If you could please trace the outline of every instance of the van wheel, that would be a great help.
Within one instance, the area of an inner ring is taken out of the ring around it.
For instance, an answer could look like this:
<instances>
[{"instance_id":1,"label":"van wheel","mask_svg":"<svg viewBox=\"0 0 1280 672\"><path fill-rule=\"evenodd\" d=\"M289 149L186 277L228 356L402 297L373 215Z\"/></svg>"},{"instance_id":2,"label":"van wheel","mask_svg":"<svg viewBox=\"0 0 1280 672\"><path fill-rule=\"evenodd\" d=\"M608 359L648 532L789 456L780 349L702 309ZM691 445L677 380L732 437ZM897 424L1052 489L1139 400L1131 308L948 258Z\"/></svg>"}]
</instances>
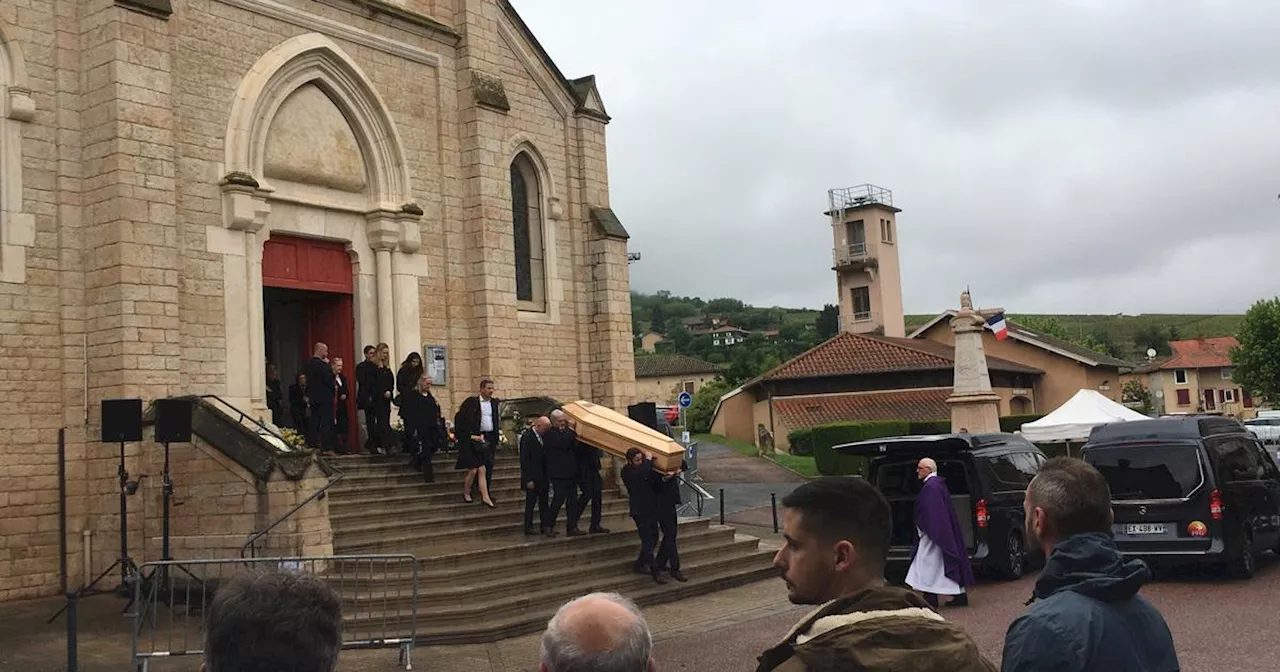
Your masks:
<instances>
[{"instance_id":1,"label":"van wheel","mask_svg":"<svg viewBox=\"0 0 1280 672\"><path fill-rule=\"evenodd\" d=\"M1242 535L1237 557L1229 562L1229 572L1232 577L1239 579L1249 579L1253 577L1256 570L1256 559L1251 530L1245 530Z\"/></svg>"},{"instance_id":2,"label":"van wheel","mask_svg":"<svg viewBox=\"0 0 1280 672\"><path fill-rule=\"evenodd\" d=\"M1026 565L1026 557L1022 537L1015 531L1011 531L1006 544L1006 553L999 565L1000 572L1006 580L1016 580L1024 576Z\"/></svg>"}]
</instances>

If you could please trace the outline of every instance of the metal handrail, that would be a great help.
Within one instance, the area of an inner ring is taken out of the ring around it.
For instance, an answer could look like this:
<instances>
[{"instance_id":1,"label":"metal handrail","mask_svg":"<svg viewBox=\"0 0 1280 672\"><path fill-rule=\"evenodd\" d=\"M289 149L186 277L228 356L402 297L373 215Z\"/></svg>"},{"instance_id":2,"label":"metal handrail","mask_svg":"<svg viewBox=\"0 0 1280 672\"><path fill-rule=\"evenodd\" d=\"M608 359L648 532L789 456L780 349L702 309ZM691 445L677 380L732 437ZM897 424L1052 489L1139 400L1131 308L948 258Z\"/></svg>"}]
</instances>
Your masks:
<instances>
[{"instance_id":1,"label":"metal handrail","mask_svg":"<svg viewBox=\"0 0 1280 672\"><path fill-rule=\"evenodd\" d=\"M230 403L216 395L209 394L199 396L202 399L214 401L232 412L230 413L225 413L229 416L236 413L238 422L242 423L246 420L250 421L260 429L288 444L285 438L281 433L274 430L261 421L256 417Z\"/></svg>"},{"instance_id":2,"label":"metal handrail","mask_svg":"<svg viewBox=\"0 0 1280 672\"><path fill-rule=\"evenodd\" d=\"M324 471L331 475L328 481L305 499L277 518L263 529L250 535L240 550L240 557L245 558L247 553L256 558L256 544L273 530L311 502L324 497L329 489L345 477L345 473L324 459L318 453L314 457ZM246 419L260 430L288 445L288 442L283 435L254 416L216 395L208 394L199 398L219 403L223 408L218 409L229 417L236 417L238 422L243 424Z\"/></svg>"},{"instance_id":3,"label":"metal handrail","mask_svg":"<svg viewBox=\"0 0 1280 672\"><path fill-rule=\"evenodd\" d=\"M696 508L690 503L682 503L681 509L692 512L699 517L703 516L704 502L708 500L715 500L715 497L694 481L685 477L685 473L680 473L678 477L679 482L693 491L696 497Z\"/></svg>"},{"instance_id":4,"label":"metal handrail","mask_svg":"<svg viewBox=\"0 0 1280 672\"><path fill-rule=\"evenodd\" d=\"M324 497L329 489L344 478L346 474L340 470L330 467L334 471L328 482L262 530L251 535L242 547L240 553L241 558L246 558L246 552L250 553L250 557L256 557L256 543L265 537L274 529L311 502ZM317 456L317 460L322 459Z\"/></svg>"}]
</instances>

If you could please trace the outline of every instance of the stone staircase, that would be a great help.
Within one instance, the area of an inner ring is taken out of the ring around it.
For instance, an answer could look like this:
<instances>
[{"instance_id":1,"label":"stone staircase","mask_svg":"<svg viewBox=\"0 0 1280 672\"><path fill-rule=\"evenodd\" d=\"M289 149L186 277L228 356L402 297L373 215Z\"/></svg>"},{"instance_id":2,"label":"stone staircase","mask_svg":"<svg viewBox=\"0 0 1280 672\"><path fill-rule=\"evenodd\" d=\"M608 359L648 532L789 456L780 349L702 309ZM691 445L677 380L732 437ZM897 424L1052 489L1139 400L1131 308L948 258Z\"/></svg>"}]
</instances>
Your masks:
<instances>
[{"instance_id":1,"label":"stone staircase","mask_svg":"<svg viewBox=\"0 0 1280 672\"><path fill-rule=\"evenodd\" d=\"M669 602L776 576L770 551L761 550L757 539L702 518L681 519L679 537L682 566L690 581L660 585L630 569L639 546L624 496L606 485L603 523L611 533L571 538L563 536L565 512L560 514L557 539L523 535L523 493L519 488L519 469L516 455L503 451L496 460L492 494L496 509L461 499L462 472L454 470L455 453L435 457L436 482L425 484L420 474L409 469L404 456L344 456L330 459L347 475L328 492L335 555L410 553L418 558L418 642L425 645L489 642L540 630L563 602L591 591L618 591L645 605ZM412 617L412 574L409 567L351 562L349 567L335 567L345 578L334 587L342 594L347 627L368 632L401 632Z\"/></svg>"}]
</instances>

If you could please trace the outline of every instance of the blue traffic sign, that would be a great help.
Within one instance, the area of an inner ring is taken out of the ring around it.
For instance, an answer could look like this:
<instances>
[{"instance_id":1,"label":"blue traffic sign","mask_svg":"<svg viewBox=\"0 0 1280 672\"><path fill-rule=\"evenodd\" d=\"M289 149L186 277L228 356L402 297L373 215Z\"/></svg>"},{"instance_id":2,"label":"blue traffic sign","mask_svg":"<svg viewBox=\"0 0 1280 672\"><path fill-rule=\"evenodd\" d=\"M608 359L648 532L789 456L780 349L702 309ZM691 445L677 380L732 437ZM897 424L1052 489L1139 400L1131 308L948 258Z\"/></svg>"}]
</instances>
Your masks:
<instances>
[{"instance_id":1,"label":"blue traffic sign","mask_svg":"<svg viewBox=\"0 0 1280 672\"><path fill-rule=\"evenodd\" d=\"M691 406L692 402L692 396L687 392L681 392L678 398L678 403L680 407L687 408Z\"/></svg>"}]
</instances>

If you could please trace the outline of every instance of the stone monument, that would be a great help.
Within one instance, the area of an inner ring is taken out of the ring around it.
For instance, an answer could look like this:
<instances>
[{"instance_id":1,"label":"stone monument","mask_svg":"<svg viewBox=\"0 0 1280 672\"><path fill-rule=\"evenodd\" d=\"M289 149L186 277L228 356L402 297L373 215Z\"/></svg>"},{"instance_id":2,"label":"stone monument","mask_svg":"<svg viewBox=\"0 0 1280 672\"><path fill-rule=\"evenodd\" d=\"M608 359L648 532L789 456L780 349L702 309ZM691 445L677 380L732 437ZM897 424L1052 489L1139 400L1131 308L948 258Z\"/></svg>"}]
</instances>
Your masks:
<instances>
[{"instance_id":1,"label":"stone monument","mask_svg":"<svg viewBox=\"0 0 1280 672\"><path fill-rule=\"evenodd\" d=\"M999 431L999 397L992 390L983 343L983 336L987 317L1003 312L999 310L978 311L973 308L968 290L961 294L961 309L950 321L954 334L954 350L955 356L953 394L945 401L951 408L952 432L959 432L963 429L973 433Z\"/></svg>"}]
</instances>

